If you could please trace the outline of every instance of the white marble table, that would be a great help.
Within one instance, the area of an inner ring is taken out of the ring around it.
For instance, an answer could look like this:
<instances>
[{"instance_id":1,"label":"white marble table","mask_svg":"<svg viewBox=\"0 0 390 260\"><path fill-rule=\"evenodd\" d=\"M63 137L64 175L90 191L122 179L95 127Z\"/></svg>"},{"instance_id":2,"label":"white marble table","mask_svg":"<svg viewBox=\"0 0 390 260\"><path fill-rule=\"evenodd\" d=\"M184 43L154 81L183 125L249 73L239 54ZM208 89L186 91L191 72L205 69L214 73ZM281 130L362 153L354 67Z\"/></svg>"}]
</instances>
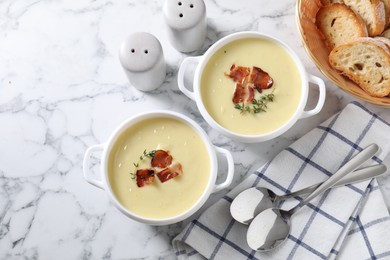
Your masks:
<instances>
[{"instance_id":1,"label":"white marble table","mask_svg":"<svg viewBox=\"0 0 390 260\"><path fill-rule=\"evenodd\" d=\"M322 112L314 117L302 120L280 138L260 144L243 144L229 140L211 129L202 119L194 103L181 94L177 86L176 77L179 64L186 55L178 52L169 44L164 28L161 0L140 1L136 0L118 1L84 0L62 1L2 0L0 7L0 259L132 259L136 258L157 259L175 259L171 244L172 238L181 231L188 220L178 224L164 227L154 227L143 225L126 218L110 204L105 193L83 181L82 161L85 150L90 145L105 142L111 132L123 120L139 112L160 108L181 112L196 120L208 133L213 143L231 150L235 159L235 184L315 126L344 107L348 103L354 99L327 81L327 100ZM260 31L279 38L289 44L301 58L310 73L324 78L304 51L295 21L295 1L237 0L206 0L208 16L208 35L201 51L190 55L202 54L215 40L233 32L248 30ZM168 66L166 81L158 90L148 94L137 91L128 82L118 60L118 48L125 36L136 31L144 31L152 33L160 39ZM370 109L390 122L390 110L365 104ZM390 200L390 179L381 178L380 182L388 200ZM311 93L309 104L314 104L318 93ZM207 205L216 200L223 193L211 196Z\"/></svg>"}]
</instances>

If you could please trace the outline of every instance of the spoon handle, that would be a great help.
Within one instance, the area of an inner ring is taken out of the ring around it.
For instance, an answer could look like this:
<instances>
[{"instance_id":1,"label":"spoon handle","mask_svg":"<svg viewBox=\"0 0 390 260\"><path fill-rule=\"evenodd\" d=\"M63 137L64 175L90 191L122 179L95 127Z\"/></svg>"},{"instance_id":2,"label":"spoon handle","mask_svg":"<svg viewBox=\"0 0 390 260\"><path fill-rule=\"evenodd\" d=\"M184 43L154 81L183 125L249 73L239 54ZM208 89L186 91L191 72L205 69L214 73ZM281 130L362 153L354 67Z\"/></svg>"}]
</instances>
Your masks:
<instances>
[{"instance_id":1,"label":"spoon handle","mask_svg":"<svg viewBox=\"0 0 390 260\"><path fill-rule=\"evenodd\" d=\"M334 188L343 186L349 184L353 184L361 181L368 180L381 175L387 172L387 167L382 164L376 165L366 167L352 172L337 182L333 187ZM310 193L320 186L323 182L317 183L303 189L294 192L287 195L282 195L277 197L277 200L280 201Z\"/></svg>"},{"instance_id":2,"label":"spoon handle","mask_svg":"<svg viewBox=\"0 0 390 260\"><path fill-rule=\"evenodd\" d=\"M371 144L355 156L349 161L345 164L334 174L330 177L324 182L315 190L299 203L298 205L288 211L290 214L294 214L298 210L309 202L314 198L326 190L332 187L342 178L349 173L353 171L357 168L362 164L371 158L378 152L379 148L377 144Z\"/></svg>"}]
</instances>

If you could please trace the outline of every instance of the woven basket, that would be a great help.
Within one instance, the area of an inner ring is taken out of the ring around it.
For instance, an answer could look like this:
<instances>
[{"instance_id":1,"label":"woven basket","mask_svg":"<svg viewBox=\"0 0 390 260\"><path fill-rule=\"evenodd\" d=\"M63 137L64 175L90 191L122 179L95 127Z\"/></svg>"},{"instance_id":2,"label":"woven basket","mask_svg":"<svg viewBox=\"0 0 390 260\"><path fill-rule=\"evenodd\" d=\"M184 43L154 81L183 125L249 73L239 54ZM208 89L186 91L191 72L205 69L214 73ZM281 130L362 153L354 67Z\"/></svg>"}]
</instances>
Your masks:
<instances>
[{"instance_id":1,"label":"woven basket","mask_svg":"<svg viewBox=\"0 0 390 260\"><path fill-rule=\"evenodd\" d=\"M389 96L381 98L371 96L363 90L356 84L347 78L343 76L330 66L328 62L328 58L330 51L326 46L323 38L322 37L315 24L316 13L322 5L321 0L298 0L297 7L297 23L303 42L304 47L306 51L312 59L320 71L336 85L348 93L360 99L370 103L390 108L390 98Z\"/></svg>"}]
</instances>

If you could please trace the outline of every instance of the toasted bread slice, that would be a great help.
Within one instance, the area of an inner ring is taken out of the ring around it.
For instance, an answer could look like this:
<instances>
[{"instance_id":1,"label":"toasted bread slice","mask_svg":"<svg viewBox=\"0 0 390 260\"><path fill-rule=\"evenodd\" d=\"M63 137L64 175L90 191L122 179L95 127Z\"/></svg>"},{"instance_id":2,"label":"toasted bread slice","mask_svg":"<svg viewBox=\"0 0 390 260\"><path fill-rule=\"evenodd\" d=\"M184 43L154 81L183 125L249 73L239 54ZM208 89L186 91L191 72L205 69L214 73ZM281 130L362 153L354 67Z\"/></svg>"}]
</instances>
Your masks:
<instances>
[{"instance_id":1,"label":"toasted bread slice","mask_svg":"<svg viewBox=\"0 0 390 260\"><path fill-rule=\"evenodd\" d=\"M332 50L329 56L329 62L331 66L338 70L360 86L364 90L370 95L376 97L383 97L389 95L390 91L390 53L385 44L377 40L366 37L362 37L337 47Z\"/></svg>"},{"instance_id":2,"label":"toasted bread slice","mask_svg":"<svg viewBox=\"0 0 390 260\"><path fill-rule=\"evenodd\" d=\"M388 29L384 31L381 35L382 37L386 37L386 38L390 39L390 29Z\"/></svg>"},{"instance_id":3,"label":"toasted bread slice","mask_svg":"<svg viewBox=\"0 0 390 260\"><path fill-rule=\"evenodd\" d=\"M361 17L355 14L350 8L343 4L335 3L321 7L317 13L316 18L316 24L319 29L325 38L328 46L331 49L339 45L343 44L352 40L356 38L368 36L367 28L364 22Z\"/></svg>"},{"instance_id":4,"label":"toasted bread slice","mask_svg":"<svg viewBox=\"0 0 390 260\"><path fill-rule=\"evenodd\" d=\"M386 19L384 3L380 0L362 0L358 1L354 0L344 0L344 4L348 6L356 13L361 16L366 24L369 36L376 36L382 33L385 27L386 23Z\"/></svg>"}]
</instances>

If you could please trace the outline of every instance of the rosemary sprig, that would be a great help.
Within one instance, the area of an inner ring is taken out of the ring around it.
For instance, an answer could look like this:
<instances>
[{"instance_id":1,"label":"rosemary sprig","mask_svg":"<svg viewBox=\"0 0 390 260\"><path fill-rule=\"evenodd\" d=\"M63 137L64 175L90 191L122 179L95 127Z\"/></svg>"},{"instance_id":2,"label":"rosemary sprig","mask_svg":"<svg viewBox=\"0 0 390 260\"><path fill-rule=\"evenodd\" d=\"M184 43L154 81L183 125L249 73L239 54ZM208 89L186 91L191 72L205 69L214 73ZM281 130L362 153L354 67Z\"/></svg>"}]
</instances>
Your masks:
<instances>
[{"instance_id":1,"label":"rosemary sprig","mask_svg":"<svg viewBox=\"0 0 390 260\"><path fill-rule=\"evenodd\" d=\"M275 97L272 90L272 93L263 95L258 99L253 100L251 104L253 105L251 106L246 104L246 103L237 104L236 103L234 107L242 112L240 113L242 114L249 113L253 113L255 114L263 112L266 112L268 108L267 105L269 102L273 102Z\"/></svg>"},{"instance_id":2,"label":"rosemary sprig","mask_svg":"<svg viewBox=\"0 0 390 260\"><path fill-rule=\"evenodd\" d=\"M138 162L134 163L133 161L134 168L135 166L134 172L130 172L131 178L134 179L136 178L136 173L138 169L140 162L144 160L146 158L154 158L156 151L157 150L152 150L148 152L146 149L143 152L143 153L139 158Z\"/></svg>"}]
</instances>

